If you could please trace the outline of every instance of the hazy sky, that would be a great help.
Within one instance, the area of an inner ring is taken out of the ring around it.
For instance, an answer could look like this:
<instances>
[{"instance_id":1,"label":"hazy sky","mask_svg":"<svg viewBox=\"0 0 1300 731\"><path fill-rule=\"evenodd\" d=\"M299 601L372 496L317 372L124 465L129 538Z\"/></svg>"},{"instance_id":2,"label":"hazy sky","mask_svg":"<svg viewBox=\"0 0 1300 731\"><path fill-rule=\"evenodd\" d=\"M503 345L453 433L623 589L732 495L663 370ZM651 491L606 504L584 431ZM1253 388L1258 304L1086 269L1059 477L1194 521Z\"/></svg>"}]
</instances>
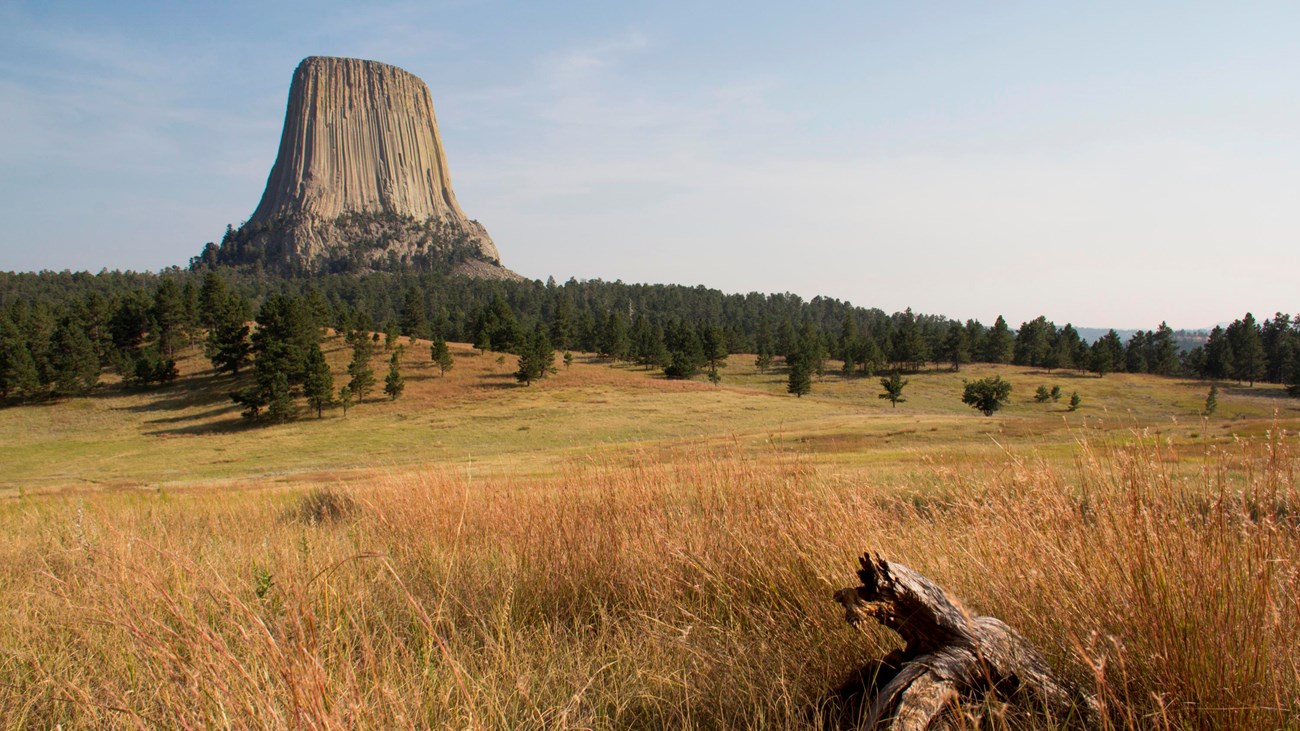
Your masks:
<instances>
[{"instance_id":1,"label":"hazy sky","mask_svg":"<svg viewBox=\"0 0 1300 731\"><path fill-rule=\"evenodd\" d=\"M423 78L431 89L459 201L494 236L506 265L527 276L700 284L729 291L785 291L842 298L866 306L1019 322L1039 314L1084 326L1201 327L1238 316L1300 310L1300 7L1297 3L1141 2L1042 3L492 2L0 2L0 270L156 268L180 264L252 213L274 162L292 70L307 55L353 56L391 62Z\"/></svg>"}]
</instances>

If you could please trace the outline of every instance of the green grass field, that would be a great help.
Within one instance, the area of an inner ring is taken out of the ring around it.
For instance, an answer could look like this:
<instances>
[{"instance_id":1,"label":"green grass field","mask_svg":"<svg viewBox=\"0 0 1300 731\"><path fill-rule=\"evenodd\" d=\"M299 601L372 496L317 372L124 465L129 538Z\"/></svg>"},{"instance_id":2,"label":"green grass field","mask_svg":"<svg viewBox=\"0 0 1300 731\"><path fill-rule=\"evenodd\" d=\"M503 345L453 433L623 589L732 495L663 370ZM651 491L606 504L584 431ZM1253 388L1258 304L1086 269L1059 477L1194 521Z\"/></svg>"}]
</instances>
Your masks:
<instances>
[{"instance_id":1,"label":"green grass field","mask_svg":"<svg viewBox=\"0 0 1300 731\"><path fill-rule=\"evenodd\" d=\"M960 458L993 453L1003 444L1059 452L1083 433L1153 431L1186 445L1260 433L1275 421L1291 427L1300 419L1300 404L1275 387L1224 387L1216 414L1206 422L1201 416L1207 384L1119 373L1101 378L1064 372L1046 373L1008 366L970 366L955 374L943 369L910 376L905 402L896 408L880 398L877 379L825 375L806 398L789 397L782 372L757 373L751 356L732 356L718 388L703 382L673 382L634 366L611 366L585 355L533 387L518 386L512 377L514 356L480 355L465 345L453 346L457 364L444 378L428 360L426 342L409 346L403 362L408 388L402 399L390 403L382 394L352 408L346 416L335 406L320 420L307 416L287 425L256 429L245 424L227 394L237 383L230 376L215 376L196 354L181 360L182 378L170 387L141 392L102 387L93 397L0 410L0 441L6 445L0 495L78 488L134 488L249 481L318 482L344 476L439 465L493 472L547 474L568 461L605 453L671 449L677 446L735 442L751 450L798 449L845 469L936 457ZM999 374L1015 385L1009 406L987 419L959 402L963 379ZM326 343L339 386L345 382L343 342L335 337ZM1039 385L1059 385L1065 395L1058 403L1034 404L1033 391ZM1067 411L1068 394L1078 391L1084 403L1076 413ZM384 358L380 353L374 365L381 375Z\"/></svg>"},{"instance_id":2,"label":"green grass field","mask_svg":"<svg viewBox=\"0 0 1300 731\"><path fill-rule=\"evenodd\" d=\"M405 356L406 393L278 426L249 427L226 395L236 384L191 354L174 386L134 393L108 384L89 397L0 410L0 728L823 729L828 693L849 671L897 646L889 632L849 629L830 593L853 582L856 556L869 548L924 572L979 612L1000 616L1040 648L1052 668L1100 699L1106 728L1300 729L1300 453L1295 444L1300 405L1277 388L1222 386L1216 414L1202 417L1207 384L1124 374L1100 378L990 366L914 374L897 409L880 399L877 379L827 375L803 398L788 396L781 373L757 374L749 356L732 356L720 384L667 381L651 372L585 357L530 388L514 384L514 359L455 345L456 367L441 378L419 342ZM1009 407L987 419L960 403L961 381L997 373L1015 385ZM980 729L1057 728L1053 719L993 706ZM1061 403L1033 403L1039 384L1062 386ZM343 342L331 338L326 349L342 386ZM1075 413L1064 405L1075 390L1084 401Z\"/></svg>"}]
</instances>

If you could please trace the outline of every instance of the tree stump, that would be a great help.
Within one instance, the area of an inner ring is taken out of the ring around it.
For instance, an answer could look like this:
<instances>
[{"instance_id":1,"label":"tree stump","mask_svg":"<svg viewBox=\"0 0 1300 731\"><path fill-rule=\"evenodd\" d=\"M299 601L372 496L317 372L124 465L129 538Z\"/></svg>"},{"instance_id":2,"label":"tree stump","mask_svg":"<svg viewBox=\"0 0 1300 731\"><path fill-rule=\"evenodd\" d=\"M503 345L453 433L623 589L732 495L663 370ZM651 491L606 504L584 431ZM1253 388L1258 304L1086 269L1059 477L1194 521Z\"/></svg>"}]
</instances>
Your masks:
<instances>
[{"instance_id":1,"label":"tree stump","mask_svg":"<svg viewBox=\"0 0 1300 731\"><path fill-rule=\"evenodd\" d=\"M1088 727L1097 725L1099 715L1096 700L1056 677L1033 646L1003 622L991 616L971 616L937 584L908 567L868 553L859 558L861 585L838 590L833 597L844 607L846 619L853 626L870 619L900 634L906 646L859 670L838 692L843 700L854 690L865 694L856 710L854 723L858 728L915 731L952 728L954 704L959 700L973 708L981 706L989 695L1047 715L1057 723L1071 722Z\"/></svg>"}]
</instances>

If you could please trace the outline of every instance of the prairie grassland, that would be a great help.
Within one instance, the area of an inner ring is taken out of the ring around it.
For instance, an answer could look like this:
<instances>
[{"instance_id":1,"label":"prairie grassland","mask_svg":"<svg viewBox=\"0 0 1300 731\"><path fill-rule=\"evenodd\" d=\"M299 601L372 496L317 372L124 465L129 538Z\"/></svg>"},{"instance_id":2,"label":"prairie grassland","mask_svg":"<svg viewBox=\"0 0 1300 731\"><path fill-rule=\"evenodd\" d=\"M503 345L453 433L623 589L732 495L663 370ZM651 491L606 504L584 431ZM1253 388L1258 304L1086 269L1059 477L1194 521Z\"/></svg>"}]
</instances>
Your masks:
<instances>
[{"instance_id":1,"label":"prairie grassland","mask_svg":"<svg viewBox=\"0 0 1300 731\"><path fill-rule=\"evenodd\" d=\"M875 379L826 378L802 400L783 395L783 380L733 356L723 386L665 382L639 370L581 361L529 389L511 385L512 359L467 354L445 378L437 376L417 345L407 354L408 395L280 427L248 430L224 397L230 386L191 357L174 387L1 410L0 543L0 726L7 728L817 728L827 694L849 671L894 646L891 634L849 629L830 593L854 582L855 557L869 548L928 574L980 613L999 615L1038 644L1056 669L1099 694L1114 728L1300 729L1300 492L1296 484L1296 404L1267 389L1223 389L1215 418L1201 419L1205 385L1121 374L1099 379L990 367L915 375L898 410L877 399ZM997 372L1017 388L1007 411L987 420L959 404L960 380ZM1058 383L1085 398L1079 413L1029 399L1038 383ZM993 713L992 728L1050 727L1048 719ZM340 374L345 353L336 339L330 353Z\"/></svg>"},{"instance_id":2,"label":"prairie grassland","mask_svg":"<svg viewBox=\"0 0 1300 731\"><path fill-rule=\"evenodd\" d=\"M848 628L831 590L853 583L854 558L868 547L919 569L963 597L971 610L999 615L1035 642L1059 671L1099 693L1113 728L1295 729L1300 717L1300 501L1294 439L1279 432L1205 449L1193 470L1160 437L1078 445L1073 467L1015 452L962 470L914 468L914 478L877 486L866 472L849 478L819 467L811 454L681 446L666 460L660 452L575 461L551 477L466 475L462 470L435 468L303 491L207 489L29 497L8 502L0 517L0 715L6 728L816 728L827 692L851 669L893 646L889 634ZM993 715L992 728L1049 727L1047 719Z\"/></svg>"}]
</instances>

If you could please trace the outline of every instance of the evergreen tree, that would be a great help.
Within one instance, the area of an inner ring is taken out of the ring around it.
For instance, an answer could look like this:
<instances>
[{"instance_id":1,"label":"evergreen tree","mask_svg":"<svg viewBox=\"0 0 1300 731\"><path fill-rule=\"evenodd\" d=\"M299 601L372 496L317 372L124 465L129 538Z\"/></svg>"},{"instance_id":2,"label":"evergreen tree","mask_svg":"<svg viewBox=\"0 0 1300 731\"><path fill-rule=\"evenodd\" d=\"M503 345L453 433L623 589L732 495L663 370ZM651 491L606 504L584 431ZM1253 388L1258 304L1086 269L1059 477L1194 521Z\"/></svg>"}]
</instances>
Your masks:
<instances>
[{"instance_id":1,"label":"evergreen tree","mask_svg":"<svg viewBox=\"0 0 1300 731\"><path fill-rule=\"evenodd\" d=\"M402 395L405 386L403 377L400 371L400 357L403 349L399 348L394 350L391 356L389 370L385 380L384 392L390 399L394 401Z\"/></svg>"},{"instance_id":2,"label":"evergreen tree","mask_svg":"<svg viewBox=\"0 0 1300 731\"><path fill-rule=\"evenodd\" d=\"M357 332L357 337L353 338L353 350L351 359L347 369L350 377L348 387L358 402L363 401L375 385L375 375L370 363L374 353L373 342Z\"/></svg>"},{"instance_id":3,"label":"evergreen tree","mask_svg":"<svg viewBox=\"0 0 1300 731\"><path fill-rule=\"evenodd\" d=\"M802 353L796 353L787 357L788 371L789 369L787 390L798 397L810 393L812 384L812 377L813 369L808 356Z\"/></svg>"},{"instance_id":4,"label":"evergreen tree","mask_svg":"<svg viewBox=\"0 0 1300 731\"><path fill-rule=\"evenodd\" d=\"M1159 375L1172 376L1177 374L1179 367L1178 349L1174 337L1174 332L1163 320L1159 327L1150 337L1150 343L1151 355L1149 359L1149 371Z\"/></svg>"},{"instance_id":5,"label":"evergreen tree","mask_svg":"<svg viewBox=\"0 0 1300 731\"><path fill-rule=\"evenodd\" d=\"M1023 323L1017 333L1014 341L1012 362L1017 365L1036 367L1044 366L1056 333L1054 324L1050 322L1042 315L1033 320Z\"/></svg>"},{"instance_id":6,"label":"evergreen tree","mask_svg":"<svg viewBox=\"0 0 1300 731\"><path fill-rule=\"evenodd\" d=\"M887 378L881 378L880 383L885 392L878 395L878 398L890 401L895 409L898 403L907 401L902 396L903 389L910 382L906 379L902 379L896 370Z\"/></svg>"},{"instance_id":7,"label":"evergreen tree","mask_svg":"<svg viewBox=\"0 0 1300 731\"><path fill-rule=\"evenodd\" d=\"M701 337L705 364L710 376L710 380L716 384L720 380L719 369L726 367L728 352L722 330L715 325L704 329Z\"/></svg>"},{"instance_id":8,"label":"evergreen tree","mask_svg":"<svg viewBox=\"0 0 1300 731\"><path fill-rule=\"evenodd\" d=\"M79 323L66 316L59 321L51 339L50 354L54 389L57 394L63 395L82 394L94 387L98 382L101 369L98 357L92 344Z\"/></svg>"},{"instance_id":9,"label":"evergreen tree","mask_svg":"<svg viewBox=\"0 0 1300 731\"><path fill-rule=\"evenodd\" d=\"M321 418L324 406L332 402L333 394L333 375L319 345L314 345L308 351L306 359L306 371L303 386L303 392L310 406L317 411L318 418Z\"/></svg>"},{"instance_id":10,"label":"evergreen tree","mask_svg":"<svg viewBox=\"0 0 1300 731\"><path fill-rule=\"evenodd\" d=\"M18 328L5 313L0 312L0 398L7 398L11 396L28 397L34 395L40 387L40 382L36 364Z\"/></svg>"},{"instance_id":11,"label":"evergreen tree","mask_svg":"<svg viewBox=\"0 0 1300 731\"><path fill-rule=\"evenodd\" d=\"M350 408L354 401L354 396L352 390L349 386L345 385L339 389L338 397L338 401L343 410L343 416L346 417L348 409Z\"/></svg>"},{"instance_id":12,"label":"evergreen tree","mask_svg":"<svg viewBox=\"0 0 1300 731\"><path fill-rule=\"evenodd\" d=\"M1082 399L1077 392L1073 392L1070 399L1069 404L1069 411L1076 411L1080 407Z\"/></svg>"},{"instance_id":13,"label":"evergreen tree","mask_svg":"<svg viewBox=\"0 0 1300 731\"><path fill-rule=\"evenodd\" d=\"M268 420L273 423L284 423L296 417L296 408L290 386L288 374L282 370L267 374L268 380L263 390L266 398L266 415Z\"/></svg>"},{"instance_id":14,"label":"evergreen tree","mask_svg":"<svg viewBox=\"0 0 1300 731\"><path fill-rule=\"evenodd\" d=\"M891 340L891 351L890 356L898 368L903 368L914 371L919 370L930 357L929 347L911 309L907 308L904 312L894 316L895 326Z\"/></svg>"},{"instance_id":15,"label":"evergreen tree","mask_svg":"<svg viewBox=\"0 0 1300 731\"><path fill-rule=\"evenodd\" d=\"M614 361L626 360L630 351L631 342L628 334L627 321L617 309L610 311L606 317L604 325L599 342L598 353L601 357L608 358Z\"/></svg>"},{"instance_id":16,"label":"evergreen tree","mask_svg":"<svg viewBox=\"0 0 1300 731\"><path fill-rule=\"evenodd\" d=\"M1235 321L1227 328L1226 335L1231 347L1233 355L1232 376L1239 381L1247 381L1253 389L1255 381L1265 375L1266 355L1261 338L1260 328L1249 311L1243 318Z\"/></svg>"},{"instance_id":17,"label":"evergreen tree","mask_svg":"<svg viewBox=\"0 0 1300 731\"><path fill-rule=\"evenodd\" d=\"M1211 416L1217 409L1217 400L1218 390L1217 385L1211 385L1210 389L1207 395L1203 412L1203 416Z\"/></svg>"},{"instance_id":18,"label":"evergreen tree","mask_svg":"<svg viewBox=\"0 0 1300 731\"><path fill-rule=\"evenodd\" d=\"M962 398L962 402L980 411L986 416L990 416L1008 401L1012 388L1011 384L997 376L971 381L963 381L964 387Z\"/></svg>"},{"instance_id":19,"label":"evergreen tree","mask_svg":"<svg viewBox=\"0 0 1300 731\"><path fill-rule=\"evenodd\" d=\"M205 345L205 353L218 373L227 372L237 376L241 368L248 364L252 353L252 344L249 339L250 329L244 318L244 306L235 294L227 294L224 299L214 306L217 311L207 313L210 329ZM209 277L216 277L215 273L209 272Z\"/></svg>"},{"instance_id":20,"label":"evergreen tree","mask_svg":"<svg viewBox=\"0 0 1300 731\"><path fill-rule=\"evenodd\" d=\"M569 351L565 351L563 355L563 363L566 370L570 367L574 359L573 353Z\"/></svg>"},{"instance_id":21,"label":"evergreen tree","mask_svg":"<svg viewBox=\"0 0 1300 731\"><path fill-rule=\"evenodd\" d=\"M173 358L182 345L184 323L186 319L186 308L181 289L173 278L164 278L155 293L151 309L151 318L153 323L156 344L163 358Z\"/></svg>"},{"instance_id":22,"label":"evergreen tree","mask_svg":"<svg viewBox=\"0 0 1300 731\"><path fill-rule=\"evenodd\" d=\"M1119 370L1123 361L1124 348L1118 333L1112 329L1104 336L1095 341L1090 349L1089 360L1089 368L1103 378L1107 374Z\"/></svg>"},{"instance_id":23,"label":"evergreen tree","mask_svg":"<svg viewBox=\"0 0 1300 731\"><path fill-rule=\"evenodd\" d=\"M1053 385L1050 390L1049 395L1050 399L1054 402L1058 402L1062 394L1062 391L1059 385Z\"/></svg>"},{"instance_id":24,"label":"evergreen tree","mask_svg":"<svg viewBox=\"0 0 1300 731\"><path fill-rule=\"evenodd\" d=\"M1009 362L1013 356L1015 347L1015 341L1004 318L999 315L994 324L988 331L985 338L984 361L989 363L1000 364Z\"/></svg>"},{"instance_id":25,"label":"evergreen tree","mask_svg":"<svg viewBox=\"0 0 1300 731\"><path fill-rule=\"evenodd\" d=\"M1231 377L1234 372L1234 361L1231 342L1222 327L1217 326L1211 330L1204 347L1205 351L1204 376L1211 380L1219 380Z\"/></svg>"},{"instance_id":26,"label":"evergreen tree","mask_svg":"<svg viewBox=\"0 0 1300 731\"><path fill-rule=\"evenodd\" d=\"M516 375L517 380L525 385L530 385L533 381L541 379L553 370L554 352L546 328L539 322L519 354Z\"/></svg>"},{"instance_id":27,"label":"evergreen tree","mask_svg":"<svg viewBox=\"0 0 1300 731\"><path fill-rule=\"evenodd\" d=\"M769 319L765 315L761 321L755 338L756 350L755 366L761 373L765 373L772 366L773 354L773 339Z\"/></svg>"},{"instance_id":28,"label":"evergreen tree","mask_svg":"<svg viewBox=\"0 0 1300 731\"><path fill-rule=\"evenodd\" d=\"M422 338L428 335L428 327L424 300L418 289L412 287L407 290L404 296L398 325L400 334L413 338Z\"/></svg>"},{"instance_id":29,"label":"evergreen tree","mask_svg":"<svg viewBox=\"0 0 1300 731\"><path fill-rule=\"evenodd\" d=\"M440 375L444 375L449 370L451 370L454 364L454 359L445 340L438 338L433 341L431 348L431 360L439 367Z\"/></svg>"},{"instance_id":30,"label":"evergreen tree","mask_svg":"<svg viewBox=\"0 0 1300 731\"><path fill-rule=\"evenodd\" d=\"M384 332L384 350L391 353L397 345L397 341L399 334L397 323L391 320L385 323Z\"/></svg>"},{"instance_id":31,"label":"evergreen tree","mask_svg":"<svg viewBox=\"0 0 1300 731\"><path fill-rule=\"evenodd\" d=\"M961 323L954 321L949 326L943 347L943 358L950 363L954 372L959 372L961 365L970 362L971 356L969 332Z\"/></svg>"},{"instance_id":32,"label":"evergreen tree","mask_svg":"<svg viewBox=\"0 0 1300 731\"><path fill-rule=\"evenodd\" d=\"M1048 389L1044 384L1037 387L1034 398L1035 402L1044 403L1052 399Z\"/></svg>"}]
</instances>

